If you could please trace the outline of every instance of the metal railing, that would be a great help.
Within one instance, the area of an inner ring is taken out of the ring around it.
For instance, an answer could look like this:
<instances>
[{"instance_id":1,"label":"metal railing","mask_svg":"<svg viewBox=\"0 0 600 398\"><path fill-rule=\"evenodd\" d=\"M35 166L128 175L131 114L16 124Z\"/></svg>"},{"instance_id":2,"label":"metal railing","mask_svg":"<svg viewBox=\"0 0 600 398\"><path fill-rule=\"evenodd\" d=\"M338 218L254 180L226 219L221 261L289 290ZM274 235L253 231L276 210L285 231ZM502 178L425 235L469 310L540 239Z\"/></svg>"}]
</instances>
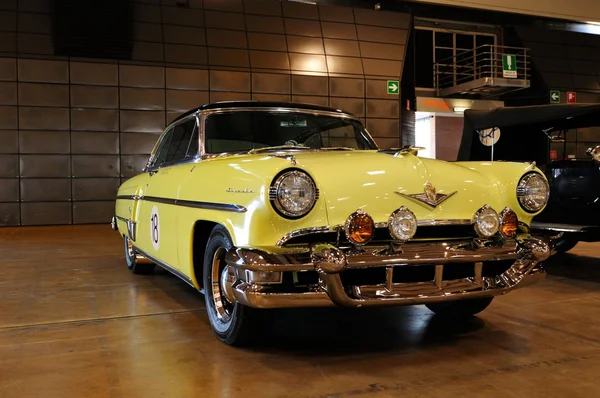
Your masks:
<instances>
[{"instance_id":1,"label":"metal railing","mask_svg":"<svg viewBox=\"0 0 600 398\"><path fill-rule=\"evenodd\" d=\"M510 87L510 80L530 80L530 58L527 48L492 45L483 45L470 50L464 51L435 63L434 68L435 88L439 90L486 78L496 81L504 79L502 86Z\"/></svg>"}]
</instances>

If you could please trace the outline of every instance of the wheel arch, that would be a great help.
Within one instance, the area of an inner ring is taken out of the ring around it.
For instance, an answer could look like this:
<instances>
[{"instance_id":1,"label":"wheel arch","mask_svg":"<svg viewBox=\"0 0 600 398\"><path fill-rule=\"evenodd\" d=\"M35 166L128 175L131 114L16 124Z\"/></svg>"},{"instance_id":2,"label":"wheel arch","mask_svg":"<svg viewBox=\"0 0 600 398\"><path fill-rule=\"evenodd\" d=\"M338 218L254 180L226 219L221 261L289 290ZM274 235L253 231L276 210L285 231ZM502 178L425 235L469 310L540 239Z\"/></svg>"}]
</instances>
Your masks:
<instances>
[{"instance_id":1,"label":"wheel arch","mask_svg":"<svg viewBox=\"0 0 600 398\"><path fill-rule=\"evenodd\" d=\"M192 234L192 265L191 269L192 273L191 278L193 282L199 289L203 289L203 265L206 246L211 233L217 225L221 226L227 230L231 236L231 233L226 225L213 221L199 220L194 223Z\"/></svg>"}]
</instances>

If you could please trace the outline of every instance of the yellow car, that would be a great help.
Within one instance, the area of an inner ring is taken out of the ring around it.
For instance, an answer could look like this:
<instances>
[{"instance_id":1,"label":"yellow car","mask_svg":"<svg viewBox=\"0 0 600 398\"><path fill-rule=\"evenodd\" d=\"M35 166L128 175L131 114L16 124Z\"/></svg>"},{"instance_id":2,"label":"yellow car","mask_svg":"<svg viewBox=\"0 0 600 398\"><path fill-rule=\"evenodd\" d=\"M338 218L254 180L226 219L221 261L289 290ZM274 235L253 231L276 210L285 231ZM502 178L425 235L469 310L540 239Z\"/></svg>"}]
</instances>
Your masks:
<instances>
[{"instance_id":1,"label":"yellow car","mask_svg":"<svg viewBox=\"0 0 600 398\"><path fill-rule=\"evenodd\" d=\"M254 329L268 308L329 306L360 307L423 304L437 314L468 317L485 309L494 297L545 277L541 262L550 256L553 246L542 237L533 236L528 228L532 218L543 210L549 198L549 183L533 163L483 162L447 162L418 157L415 147L380 150L358 118L341 110L302 104L254 102L211 103L183 114L167 127L160 137L143 172L123 183L119 189L112 226L123 237L127 266L134 274L147 273L158 264L204 293L209 320L218 338L228 344L244 344L261 332Z\"/></svg>"}]
</instances>

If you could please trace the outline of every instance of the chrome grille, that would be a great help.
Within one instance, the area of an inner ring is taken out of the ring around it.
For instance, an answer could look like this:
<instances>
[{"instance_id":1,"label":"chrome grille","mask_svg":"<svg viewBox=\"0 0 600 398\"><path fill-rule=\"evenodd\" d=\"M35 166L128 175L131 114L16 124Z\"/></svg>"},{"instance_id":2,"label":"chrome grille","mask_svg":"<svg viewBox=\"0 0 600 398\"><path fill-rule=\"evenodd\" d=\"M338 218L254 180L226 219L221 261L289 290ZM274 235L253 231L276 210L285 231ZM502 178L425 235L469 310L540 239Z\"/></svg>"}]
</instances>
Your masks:
<instances>
[{"instance_id":1,"label":"chrome grille","mask_svg":"<svg viewBox=\"0 0 600 398\"><path fill-rule=\"evenodd\" d=\"M447 240L445 241L472 239L477 237L476 233L472 225L462 225L419 226L415 235L411 242L436 241ZM343 246L351 246L342 230L339 234L336 230L323 230L295 236L292 236L283 243L283 246L298 246L309 245L315 243L326 243ZM376 229L373 239L368 244L373 245L390 243L394 241L389 232L388 227L380 227Z\"/></svg>"}]
</instances>

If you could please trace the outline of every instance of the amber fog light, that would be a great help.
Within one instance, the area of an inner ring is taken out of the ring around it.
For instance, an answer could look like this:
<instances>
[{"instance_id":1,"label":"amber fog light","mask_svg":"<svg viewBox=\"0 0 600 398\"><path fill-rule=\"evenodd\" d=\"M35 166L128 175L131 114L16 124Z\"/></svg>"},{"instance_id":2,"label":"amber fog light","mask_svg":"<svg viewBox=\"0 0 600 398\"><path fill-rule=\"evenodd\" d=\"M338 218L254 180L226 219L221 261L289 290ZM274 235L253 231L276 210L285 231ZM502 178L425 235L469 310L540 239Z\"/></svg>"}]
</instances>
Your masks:
<instances>
[{"instance_id":1,"label":"amber fog light","mask_svg":"<svg viewBox=\"0 0 600 398\"><path fill-rule=\"evenodd\" d=\"M369 242L373 237L375 229L375 224L371 216L362 210L358 210L350 215L346 221L345 226L345 233L348 240L357 245L363 245Z\"/></svg>"},{"instance_id":2,"label":"amber fog light","mask_svg":"<svg viewBox=\"0 0 600 398\"><path fill-rule=\"evenodd\" d=\"M518 228L518 217L516 213L507 207L500 214L500 231L504 237L512 237L516 236Z\"/></svg>"}]
</instances>

